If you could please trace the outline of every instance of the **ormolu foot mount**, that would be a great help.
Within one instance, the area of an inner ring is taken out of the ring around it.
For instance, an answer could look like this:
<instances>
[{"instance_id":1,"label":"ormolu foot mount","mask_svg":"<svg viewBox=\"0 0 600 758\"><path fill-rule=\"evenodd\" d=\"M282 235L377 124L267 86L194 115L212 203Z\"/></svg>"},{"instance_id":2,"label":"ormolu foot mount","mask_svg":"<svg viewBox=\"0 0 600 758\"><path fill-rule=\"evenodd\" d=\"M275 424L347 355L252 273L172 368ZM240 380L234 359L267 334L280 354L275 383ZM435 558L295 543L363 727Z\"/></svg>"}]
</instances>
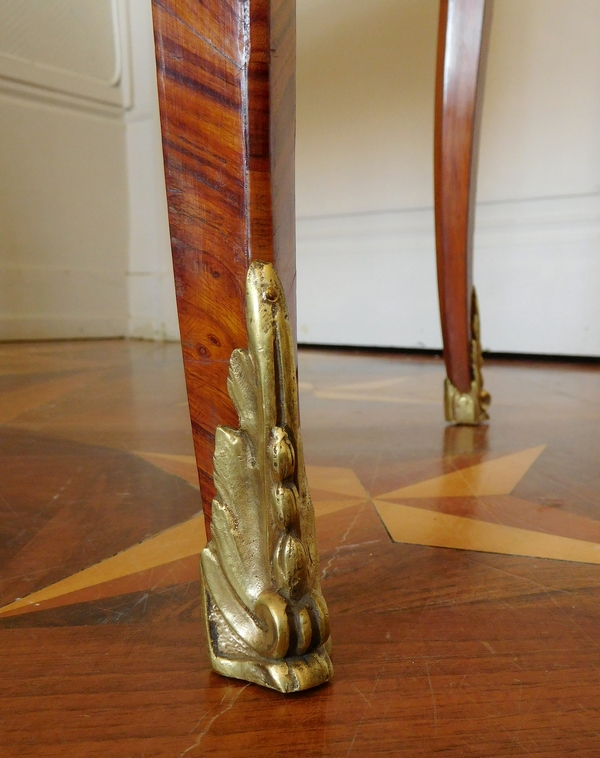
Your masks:
<instances>
[{"instance_id":1,"label":"ormolu foot mount","mask_svg":"<svg viewBox=\"0 0 600 758\"><path fill-rule=\"evenodd\" d=\"M239 429L217 426L214 460L214 479L217 494L212 504L211 538L201 557L203 600L212 668L221 674L254 682L284 692L303 690L326 682L332 675L327 607L321 593L313 511L307 484L299 424L294 346L283 290L272 265L254 261L248 272L246 290L247 350L235 350L231 356L228 389L239 415Z\"/></svg>"},{"instance_id":2,"label":"ormolu foot mount","mask_svg":"<svg viewBox=\"0 0 600 758\"><path fill-rule=\"evenodd\" d=\"M444 392L445 417L448 422L460 424L476 425L489 418L487 411L491 403L491 396L483 387L482 367L483 363L480 335L480 323L477 296L473 287L471 314L471 342L470 346L472 379L470 393L461 393L447 377L445 381Z\"/></svg>"}]
</instances>

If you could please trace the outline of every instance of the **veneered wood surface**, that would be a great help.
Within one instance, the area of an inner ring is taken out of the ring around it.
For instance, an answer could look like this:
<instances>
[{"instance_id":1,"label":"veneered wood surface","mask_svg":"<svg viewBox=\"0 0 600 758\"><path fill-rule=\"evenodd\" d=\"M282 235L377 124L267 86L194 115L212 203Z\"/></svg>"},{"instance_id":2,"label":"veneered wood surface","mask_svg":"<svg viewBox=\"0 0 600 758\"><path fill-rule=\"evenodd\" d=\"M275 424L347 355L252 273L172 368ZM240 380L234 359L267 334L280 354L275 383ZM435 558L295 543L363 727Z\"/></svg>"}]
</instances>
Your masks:
<instances>
[{"instance_id":1,"label":"veneered wood surface","mask_svg":"<svg viewBox=\"0 0 600 758\"><path fill-rule=\"evenodd\" d=\"M436 88L434 153L436 241L439 298L447 376L461 392L469 392L472 378L470 361L473 231L479 133L487 51L493 0L440 0Z\"/></svg>"},{"instance_id":2,"label":"veneered wood surface","mask_svg":"<svg viewBox=\"0 0 600 758\"><path fill-rule=\"evenodd\" d=\"M191 421L205 513L208 520L214 491L212 477L215 427L219 424L237 427L237 415L225 388L231 351L247 346L244 310L246 270L252 260L274 261L293 304L295 266L293 172L294 126L294 0L154 0L153 5L164 159L177 300Z\"/></svg>"},{"instance_id":3,"label":"veneered wood surface","mask_svg":"<svg viewBox=\"0 0 600 758\"><path fill-rule=\"evenodd\" d=\"M332 616L335 676L330 685L291 697L220 677L209 672L197 582L187 562L174 571L171 585L140 573L70 604L0 619L0 755L4 758L177 758L209 755L219 758L422 756L442 755L494 758L501 756L597 756L600 752L600 566L394 543L369 500L317 517L323 588ZM46 585L187 519L197 511L198 493L184 478L150 463L150 454L192 456L180 346L126 341L84 342L0 345L0 409L15 409L0 426L0 571L4 601ZM439 387L445 370L440 359L300 350L301 403L305 452L309 469L321 466L314 501L360 496L361 484L372 497L539 446L546 445L509 496L444 498L420 503L421 507L561 534L588 519L596 524L585 536L596 540L600 521L599 442L600 366L489 360L486 377L498 403L493 427L444 427L439 415ZM343 469L354 471L354 478L341 482Z\"/></svg>"}]
</instances>

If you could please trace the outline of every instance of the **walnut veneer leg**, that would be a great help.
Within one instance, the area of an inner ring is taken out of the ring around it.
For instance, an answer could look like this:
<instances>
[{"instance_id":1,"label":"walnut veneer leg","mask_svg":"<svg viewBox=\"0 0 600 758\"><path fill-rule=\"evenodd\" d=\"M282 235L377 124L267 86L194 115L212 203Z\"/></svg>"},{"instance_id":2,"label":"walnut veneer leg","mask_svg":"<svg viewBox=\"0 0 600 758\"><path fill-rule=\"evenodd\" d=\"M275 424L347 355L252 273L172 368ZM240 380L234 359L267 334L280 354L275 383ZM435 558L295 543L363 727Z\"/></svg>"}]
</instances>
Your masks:
<instances>
[{"instance_id":1,"label":"walnut veneer leg","mask_svg":"<svg viewBox=\"0 0 600 758\"><path fill-rule=\"evenodd\" d=\"M299 424L295 359L295 241L294 218L295 44L295 0L153 0L164 159L177 300L190 413L204 510L210 539L201 556L202 596L210 657L214 670L288 693L325 683L332 675L327 607L321 593L313 514L304 467Z\"/></svg>"},{"instance_id":2,"label":"walnut veneer leg","mask_svg":"<svg viewBox=\"0 0 600 758\"><path fill-rule=\"evenodd\" d=\"M447 377L445 387L445 408L447 420L459 423L478 423L486 418L491 396L483 390L477 302L472 283L472 246L479 129L486 57L493 0L441 0L440 9L436 91L434 164L436 240L439 297Z\"/></svg>"}]
</instances>

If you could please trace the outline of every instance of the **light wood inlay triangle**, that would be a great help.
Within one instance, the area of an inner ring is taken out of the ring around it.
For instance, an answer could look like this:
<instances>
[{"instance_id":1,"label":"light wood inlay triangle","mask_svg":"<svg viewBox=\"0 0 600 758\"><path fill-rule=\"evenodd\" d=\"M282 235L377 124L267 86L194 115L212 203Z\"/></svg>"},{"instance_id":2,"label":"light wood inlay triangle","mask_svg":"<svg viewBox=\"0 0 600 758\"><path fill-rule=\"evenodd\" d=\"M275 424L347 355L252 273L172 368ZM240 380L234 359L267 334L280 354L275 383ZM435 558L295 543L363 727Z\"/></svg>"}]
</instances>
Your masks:
<instances>
[{"instance_id":1,"label":"light wood inlay triangle","mask_svg":"<svg viewBox=\"0 0 600 758\"><path fill-rule=\"evenodd\" d=\"M168 529L92 566L0 608L0 616L25 606L31 606L35 611L35 604L63 595L69 594L79 590L111 581L200 553L206 542L204 519L201 513L191 519Z\"/></svg>"},{"instance_id":2,"label":"light wood inlay triangle","mask_svg":"<svg viewBox=\"0 0 600 758\"><path fill-rule=\"evenodd\" d=\"M510 494L545 448L546 444L479 464L458 470L377 496L378 500L394 500L408 498L455 497L471 497L491 495L506 495Z\"/></svg>"},{"instance_id":3,"label":"light wood inlay triangle","mask_svg":"<svg viewBox=\"0 0 600 758\"><path fill-rule=\"evenodd\" d=\"M375 500L374 505L394 542L450 548L587 563L600 564L600 544L468 518L441 513L416 507Z\"/></svg>"}]
</instances>

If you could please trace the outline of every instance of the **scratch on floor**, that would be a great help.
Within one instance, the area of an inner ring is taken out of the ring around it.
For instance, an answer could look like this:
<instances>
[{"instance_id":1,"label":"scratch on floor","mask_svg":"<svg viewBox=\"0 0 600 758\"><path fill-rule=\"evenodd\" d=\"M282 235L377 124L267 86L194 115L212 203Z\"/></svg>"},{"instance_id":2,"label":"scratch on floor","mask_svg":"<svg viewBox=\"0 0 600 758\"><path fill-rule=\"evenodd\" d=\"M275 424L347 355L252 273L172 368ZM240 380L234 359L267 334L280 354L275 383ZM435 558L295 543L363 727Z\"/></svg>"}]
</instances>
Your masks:
<instances>
[{"instance_id":1,"label":"scratch on floor","mask_svg":"<svg viewBox=\"0 0 600 758\"><path fill-rule=\"evenodd\" d=\"M370 708L372 700L383 672L386 669L390 656L389 652L385 657L384 661L378 672L370 697L368 699L363 696L367 704L364 708L359 721L354 732L350 745L346 754L346 758L348 758L352 750L358 734L364 720L368 708Z\"/></svg>"},{"instance_id":2,"label":"scratch on floor","mask_svg":"<svg viewBox=\"0 0 600 758\"><path fill-rule=\"evenodd\" d=\"M531 701L527 710L523 715L521 719L521 723L518 729L517 735L519 735L523 728L523 725L525 721L534 707L540 695L544 690L547 682L552 673L551 671L547 671L544 679L540 686L536 688L536 691Z\"/></svg>"},{"instance_id":3,"label":"scratch on floor","mask_svg":"<svg viewBox=\"0 0 600 758\"><path fill-rule=\"evenodd\" d=\"M597 648L600 648L600 644L594 640L588 632L580 626L572 616L568 613L564 607L559 604L554 595L559 594L563 595L568 593L568 589L556 588L553 589L527 575L520 575L494 566L493 568L500 573L519 578L534 585L541 589L548 599L574 627L578 629L583 636ZM516 610L511 607L512 611Z\"/></svg>"},{"instance_id":4,"label":"scratch on floor","mask_svg":"<svg viewBox=\"0 0 600 758\"><path fill-rule=\"evenodd\" d=\"M221 716L233 708L235 703L242 693L249 685L249 682L236 692L227 705L210 719L204 729L198 736L193 744L180 753L179 758L183 758L189 752L199 746L203 738L208 732L216 720Z\"/></svg>"},{"instance_id":5,"label":"scratch on floor","mask_svg":"<svg viewBox=\"0 0 600 758\"><path fill-rule=\"evenodd\" d=\"M355 543L345 545L341 545L337 548L340 550L349 550L354 549L358 547L363 547L363 546L376 544L381 542L380 538L375 540L371 540Z\"/></svg>"},{"instance_id":6,"label":"scratch on floor","mask_svg":"<svg viewBox=\"0 0 600 758\"><path fill-rule=\"evenodd\" d=\"M529 755L531 752L518 738L513 732L510 732L499 723L495 722L498 729L508 740L517 744L523 749L525 754ZM499 713L490 713L487 709L482 707L481 703L469 694L465 693L467 697L479 711L483 713L485 719L497 719ZM472 746L465 742L470 748Z\"/></svg>"},{"instance_id":7,"label":"scratch on floor","mask_svg":"<svg viewBox=\"0 0 600 758\"><path fill-rule=\"evenodd\" d=\"M370 705L370 702L355 684L352 685L356 691L363 699L367 705Z\"/></svg>"},{"instance_id":8,"label":"scratch on floor","mask_svg":"<svg viewBox=\"0 0 600 758\"><path fill-rule=\"evenodd\" d=\"M357 521L364 510L365 505L362 505L349 525L338 546L334 550L327 564L322 572L321 578L325 579L333 564L339 555L340 551L344 549L344 544Z\"/></svg>"},{"instance_id":9,"label":"scratch on floor","mask_svg":"<svg viewBox=\"0 0 600 758\"><path fill-rule=\"evenodd\" d=\"M437 713L437 706L430 675L429 668L429 663L426 659L425 665L429 687L430 692L432 701L433 711L433 715L434 727L437 732L437 722L438 718Z\"/></svg>"}]
</instances>

